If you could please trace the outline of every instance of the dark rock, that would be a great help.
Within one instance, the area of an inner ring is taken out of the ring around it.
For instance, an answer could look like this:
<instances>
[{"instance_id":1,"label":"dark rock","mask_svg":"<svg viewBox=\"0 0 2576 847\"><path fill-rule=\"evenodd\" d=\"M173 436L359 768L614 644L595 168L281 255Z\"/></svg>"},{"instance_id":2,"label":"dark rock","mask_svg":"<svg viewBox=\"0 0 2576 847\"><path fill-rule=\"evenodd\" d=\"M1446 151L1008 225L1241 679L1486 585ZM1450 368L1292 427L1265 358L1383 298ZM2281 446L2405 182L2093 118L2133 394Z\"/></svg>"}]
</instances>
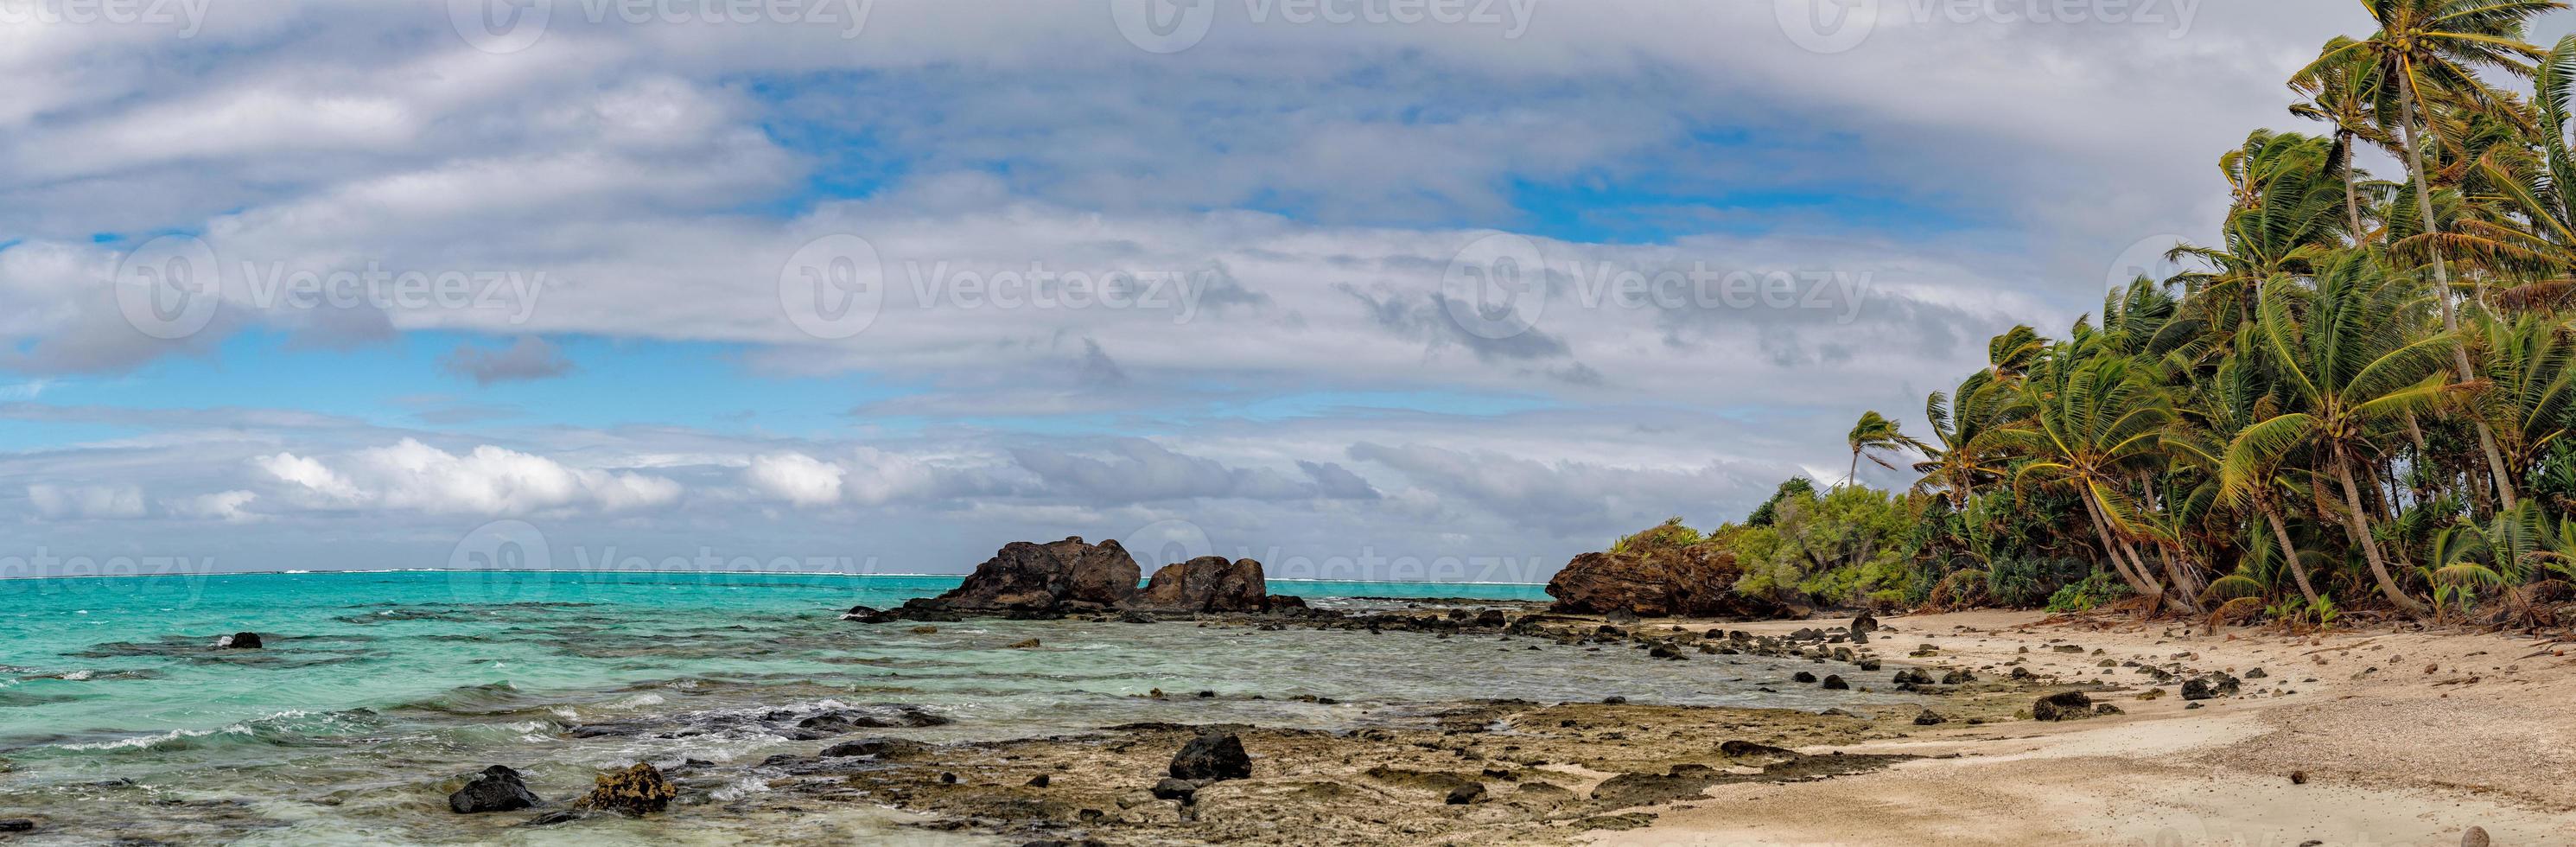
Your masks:
<instances>
[{"instance_id":1,"label":"dark rock","mask_svg":"<svg viewBox=\"0 0 2576 847\"><path fill-rule=\"evenodd\" d=\"M1601 702L1608 705L1619 705L1628 703L1628 699L1623 696L1612 695L1614 696L1605 697Z\"/></svg>"},{"instance_id":2,"label":"dark rock","mask_svg":"<svg viewBox=\"0 0 2576 847\"><path fill-rule=\"evenodd\" d=\"M2184 681L2181 692L2182 696L2186 701L2204 700L2238 694L2242 684L2234 677L2222 673L2209 675Z\"/></svg>"},{"instance_id":3,"label":"dark rock","mask_svg":"<svg viewBox=\"0 0 2576 847\"><path fill-rule=\"evenodd\" d=\"M32 819L20 818L12 818L8 819L0 819L0 832L28 832L34 830L36 825Z\"/></svg>"},{"instance_id":4,"label":"dark rock","mask_svg":"<svg viewBox=\"0 0 2576 847\"><path fill-rule=\"evenodd\" d=\"M841 615L840 619L844 621L853 621L867 623L883 623L897 619L884 610L862 605L855 605Z\"/></svg>"},{"instance_id":5,"label":"dark rock","mask_svg":"<svg viewBox=\"0 0 2576 847\"><path fill-rule=\"evenodd\" d=\"M2042 721L2058 721L2069 720L2090 716L2093 704L2089 696L2079 691L2069 691L2040 697L2033 703L2032 718Z\"/></svg>"},{"instance_id":6,"label":"dark rock","mask_svg":"<svg viewBox=\"0 0 2576 847\"><path fill-rule=\"evenodd\" d=\"M1041 788L1048 787L1051 783L1051 776L1046 774L1040 774L1033 777L1024 784L1029 787L1036 787Z\"/></svg>"},{"instance_id":7,"label":"dark rock","mask_svg":"<svg viewBox=\"0 0 2576 847\"><path fill-rule=\"evenodd\" d=\"M958 588L929 599L908 601L899 613L907 619L922 619L916 613L1028 614L1061 612L1068 604L1089 604L1103 609L1132 598L1142 571L1116 540L1105 540L1095 546L1073 537L1052 543L1012 542L976 568Z\"/></svg>"},{"instance_id":8,"label":"dark rock","mask_svg":"<svg viewBox=\"0 0 2576 847\"><path fill-rule=\"evenodd\" d=\"M1612 607L1603 613L1605 620L1613 624L1634 625L1642 622L1642 616L1631 607Z\"/></svg>"},{"instance_id":9,"label":"dark rock","mask_svg":"<svg viewBox=\"0 0 2576 847\"><path fill-rule=\"evenodd\" d=\"M1793 674L1792 681L1803 684L1814 683L1817 681L1817 677L1809 671L1800 671Z\"/></svg>"},{"instance_id":10,"label":"dark rock","mask_svg":"<svg viewBox=\"0 0 2576 847\"><path fill-rule=\"evenodd\" d=\"M1464 805L1471 804L1485 797L1487 790L1485 785L1479 781L1455 787L1449 791L1445 798L1445 804L1450 805Z\"/></svg>"},{"instance_id":11,"label":"dark rock","mask_svg":"<svg viewBox=\"0 0 2576 847\"><path fill-rule=\"evenodd\" d=\"M1230 561L1218 556L1205 556L1166 566L1156 571L1143 591L1125 602L1136 607L1175 612L1225 612L1248 613L1268 612L1271 607L1261 563L1248 558Z\"/></svg>"},{"instance_id":12,"label":"dark rock","mask_svg":"<svg viewBox=\"0 0 2576 847\"><path fill-rule=\"evenodd\" d=\"M1506 625L1506 614L1500 609L1486 609L1478 613L1474 620L1475 625L1481 627L1502 627Z\"/></svg>"},{"instance_id":13,"label":"dark rock","mask_svg":"<svg viewBox=\"0 0 2576 847\"><path fill-rule=\"evenodd\" d=\"M223 649L263 649L262 639L257 633L249 632L240 632L235 634L221 638L217 641L216 646Z\"/></svg>"},{"instance_id":14,"label":"dark rock","mask_svg":"<svg viewBox=\"0 0 2576 847\"><path fill-rule=\"evenodd\" d=\"M460 789L449 795L448 804L452 812L459 814L475 814L526 809L542 804L542 800L527 788L518 772L506 766L493 765L476 775Z\"/></svg>"},{"instance_id":15,"label":"dark rock","mask_svg":"<svg viewBox=\"0 0 2576 847\"><path fill-rule=\"evenodd\" d=\"M1879 623L1875 617L1864 611L1855 617L1854 621L1848 627L1849 632L1856 635L1865 634L1879 629Z\"/></svg>"},{"instance_id":16,"label":"dark rock","mask_svg":"<svg viewBox=\"0 0 2576 847\"><path fill-rule=\"evenodd\" d=\"M917 751L924 746L917 742L903 739L885 738L868 738L835 744L823 750L819 755L826 758L873 756L883 758L893 755Z\"/></svg>"},{"instance_id":17,"label":"dark rock","mask_svg":"<svg viewBox=\"0 0 2576 847\"><path fill-rule=\"evenodd\" d=\"M1939 725L1947 722L1948 718L1927 708L1921 711L1913 720L1914 724L1920 726L1930 726Z\"/></svg>"},{"instance_id":18,"label":"dark rock","mask_svg":"<svg viewBox=\"0 0 2576 847\"><path fill-rule=\"evenodd\" d=\"M1821 685L1824 690L1847 690L1851 687L1840 675L1829 675L1823 678Z\"/></svg>"},{"instance_id":19,"label":"dark rock","mask_svg":"<svg viewBox=\"0 0 2576 847\"><path fill-rule=\"evenodd\" d=\"M2117 715L2126 713L2119 707L2110 703L2098 703L2093 706L2095 715Z\"/></svg>"},{"instance_id":20,"label":"dark rock","mask_svg":"<svg viewBox=\"0 0 2576 847\"><path fill-rule=\"evenodd\" d=\"M1006 649L1033 649L1042 647L1042 640L1035 638L1029 638L1021 641L1006 645Z\"/></svg>"},{"instance_id":21,"label":"dark rock","mask_svg":"<svg viewBox=\"0 0 2576 847\"><path fill-rule=\"evenodd\" d=\"M1208 782L1232 779L1243 779L1251 777L1251 763L1238 737L1230 733L1207 733L1196 737L1182 748L1169 764L1169 774L1172 778Z\"/></svg>"},{"instance_id":22,"label":"dark rock","mask_svg":"<svg viewBox=\"0 0 2576 847\"><path fill-rule=\"evenodd\" d=\"M2464 832L2461 842L2461 847L2491 847L2491 840L2489 834L2480 826L2471 826Z\"/></svg>"},{"instance_id":23,"label":"dark rock","mask_svg":"<svg viewBox=\"0 0 2576 847\"><path fill-rule=\"evenodd\" d=\"M675 787L652 764L639 762L624 770L604 773L597 777L594 790L579 802L587 808L611 811L630 816L640 816L663 811L677 795Z\"/></svg>"},{"instance_id":24,"label":"dark rock","mask_svg":"<svg viewBox=\"0 0 2576 847\"><path fill-rule=\"evenodd\" d=\"M1954 669L1945 672L1939 683L1945 685L1960 685L1974 680L1974 675L1971 671Z\"/></svg>"},{"instance_id":25,"label":"dark rock","mask_svg":"<svg viewBox=\"0 0 2576 847\"><path fill-rule=\"evenodd\" d=\"M2294 785L2303 785L2307 783L2308 779L2308 774L2303 770L2295 770L2290 773L2290 778Z\"/></svg>"},{"instance_id":26,"label":"dark rock","mask_svg":"<svg viewBox=\"0 0 2576 847\"><path fill-rule=\"evenodd\" d=\"M1733 553L1705 545L1658 544L1647 541L1625 551L1580 554L1551 579L1545 591L1556 600L1551 610L1563 613L1670 617L1775 618L1793 615L1787 605L1741 595L1732 589L1744 572Z\"/></svg>"},{"instance_id":27,"label":"dark rock","mask_svg":"<svg viewBox=\"0 0 2576 847\"><path fill-rule=\"evenodd\" d=\"M1199 783L1189 780L1174 778L1167 778L1161 780L1149 790L1156 799L1176 800L1186 804L1193 803L1195 792L1201 787Z\"/></svg>"}]
</instances>

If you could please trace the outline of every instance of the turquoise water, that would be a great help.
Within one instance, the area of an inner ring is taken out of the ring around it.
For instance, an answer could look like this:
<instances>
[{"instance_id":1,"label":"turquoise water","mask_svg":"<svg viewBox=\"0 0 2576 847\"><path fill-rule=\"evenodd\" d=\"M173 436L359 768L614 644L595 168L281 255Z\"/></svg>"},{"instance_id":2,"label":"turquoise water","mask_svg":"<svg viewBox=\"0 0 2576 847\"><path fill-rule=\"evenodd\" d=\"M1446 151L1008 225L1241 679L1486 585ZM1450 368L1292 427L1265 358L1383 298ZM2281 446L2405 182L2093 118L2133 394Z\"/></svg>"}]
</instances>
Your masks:
<instances>
[{"instance_id":1,"label":"turquoise water","mask_svg":"<svg viewBox=\"0 0 2576 847\"><path fill-rule=\"evenodd\" d=\"M1752 688L1773 669L1711 662L1659 663L1638 654L1405 634L1077 622L980 621L939 625L935 633L838 621L849 605L888 606L955 587L957 577L469 571L289 574L0 581L0 818L33 814L47 823L32 839L84 843L120 838L271 843L743 840L827 841L892 832L889 812L855 807L809 838L757 820L758 761L775 753L810 753L827 742L787 737L760 716L911 705L949 724L878 731L931 741L1018 737L1144 720L1231 721L1333 728L1404 719L1456 701L1494 696L1567 701L1619 694L1643 702L1814 707L1870 702L1869 695ZM453 816L441 804L453 778L493 763L518 767L546 798L577 796L595 771L636 761L702 762L682 778L683 802L704 808L649 822L601 821L535 830L502 829L523 815ZM1398 597L1544 600L1537 586L1275 581L1272 590L1351 610L1405 605ZM244 629L263 635L264 650L214 650L218 637ZM1158 701L1140 696L1155 689L1220 695ZM1005 649L1024 638L1042 639L1042 649ZM1296 701L1300 693L1338 699L1334 705Z\"/></svg>"}]
</instances>

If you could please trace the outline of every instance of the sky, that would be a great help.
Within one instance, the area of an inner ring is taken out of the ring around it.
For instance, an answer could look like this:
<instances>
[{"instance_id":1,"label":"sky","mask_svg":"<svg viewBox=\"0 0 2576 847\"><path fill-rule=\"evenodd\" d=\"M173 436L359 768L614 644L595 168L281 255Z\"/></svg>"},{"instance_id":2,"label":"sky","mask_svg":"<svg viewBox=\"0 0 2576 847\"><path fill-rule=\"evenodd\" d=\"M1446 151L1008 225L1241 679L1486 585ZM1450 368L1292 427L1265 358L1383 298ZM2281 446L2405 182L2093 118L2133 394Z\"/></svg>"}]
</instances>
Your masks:
<instances>
[{"instance_id":1,"label":"sky","mask_svg":"<svg viewBox=\"0 0 2576 847\"><path fill-rule=\"evenodd\" d=\"M1922 430L1923 399L1981 364L1984 339L2022 322L2057 334L2178 240L2211 240L2225 199L2216 157L2255 128L2301 129L2283 81L2331 36L2368 33L2353 0L1589 0L1086 0L968 3L897 0L146 0L0 1L0 575L469 567L772 569L883 573L963 573L1008 541L1119 538L1148 566L1205 554L1262 559L1273 577L1543 581L1570 557L1673 516L1704 527L1741 516L1791 475L1838 482L1850 468L1842 433L1868 408ZM1862 463L1860 482L1902 488L1912 476Z\"/></svg>"}]
</instances>

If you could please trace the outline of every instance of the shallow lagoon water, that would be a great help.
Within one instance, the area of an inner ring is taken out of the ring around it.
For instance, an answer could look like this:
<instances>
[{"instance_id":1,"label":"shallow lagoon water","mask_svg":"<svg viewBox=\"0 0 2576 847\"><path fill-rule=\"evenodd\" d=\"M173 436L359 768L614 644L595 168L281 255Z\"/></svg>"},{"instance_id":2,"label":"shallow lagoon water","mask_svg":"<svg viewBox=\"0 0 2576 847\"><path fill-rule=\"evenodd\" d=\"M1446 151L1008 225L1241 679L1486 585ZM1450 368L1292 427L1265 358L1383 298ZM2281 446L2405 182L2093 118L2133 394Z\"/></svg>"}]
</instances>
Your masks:
<instances>
[{"instance_id":1,"label":"shallow lagoon water","mask_svg":"<svg viewBox=\"0 0 2576 847\"><path fill-rule=\"evenodd\" d=\"M752 765L775 753L809 753L828 742L785 738L754 715L888 704L915 704L954 722L934 727L870 731L931 741L1023 737L1139 721L1221 722L1338 728L1402 721L1468 699L1591 700L1614 694L1640 702L1806 708L1900 702L1902 697L1774 685L1799 666L1763 660L1660 662L1628 649L1586 650L1539 641L1392 633L1060 621L968 621L917 634L910 625L862 625L836 619L851 604L886 606L955 587L957 577L525 572L398 572L0 581L0 817L36 815L47 824L30 842L135 838L282 843L601 840L826 841L857 837L972 842L976 839L892 828L894 814L857 808L756 828L681 809L661 820L522 830L445 812L442 783L494 763L520 768L540 795L559 800L580 794L596 771L642 760L675 766L693 758L725 785L694 784L684 803L720 805L763 790ZM1536 586L1278 581L1272 587L1330 609L1397 608L1403 597L1544 600ZM261 632L266 650L214 650L222 634ZM649 726L653 731L584 736L574 728ZM1219 696L1149 699L1151 690ZM1027 637L1042 640L1040 649L1005 648Z\"/></svg>"}]
</instances>

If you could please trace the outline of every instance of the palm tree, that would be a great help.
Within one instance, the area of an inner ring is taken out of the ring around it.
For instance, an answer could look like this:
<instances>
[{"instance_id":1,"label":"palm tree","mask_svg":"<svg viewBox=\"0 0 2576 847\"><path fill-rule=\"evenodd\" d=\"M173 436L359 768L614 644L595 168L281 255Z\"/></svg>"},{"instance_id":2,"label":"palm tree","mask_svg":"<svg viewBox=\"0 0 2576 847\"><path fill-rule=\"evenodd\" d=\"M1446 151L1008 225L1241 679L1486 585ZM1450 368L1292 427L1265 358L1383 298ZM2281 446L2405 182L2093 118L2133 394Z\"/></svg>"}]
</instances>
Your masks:
<instances>
[{"instance_id":1,"label":"palm tree","mask_svg":"<svg viewBox=\"0 0 2576 847\"><path fill-rule=\"evenodd\" d=\"M1979 484L2001 478L2006 469L2003 456L1987 435L2002 419L2002 408L2010 400L2010 390L1994 381L1991 370L1979 370L1962 381L1953 395L1934 392L1927 397L1926 415L1933 432L1933 441L1919 445L1926 458L1912 467L1923 476L1913 490L1919 493L1942 492L1954 511L1964 511L1968 498Z\"/></svg>"},{"instance_id":2,"label":"palm tree","mask_svg":"<svg viewBox=\"0 0 2576 847\"><path fill-rule=\"evenodd\" d=\"M2290 81L2291 87L2309 99L2289 107L2292 114L2328 124L2334 128L2333 166L2343 185L2348 233L2357 245L2368 239L2359 196L2359 175L2352 166L2354 147L2359 141L2382 145L2391 143L2383 131L2386 122L2376 112L2378 104L2385 99L2378 87L2386 76L2375 71L2370 53L2344 51L2342 59L2306 69ZM2335 54L2348 39L2338 38L2326 46L2326 54Z\"/></svg>"},{"instance_id":3,"label":"palm tree","mask_svg":"<svg viewBox=\"0 0 2576 847\"><path fill-rule=\"evenodd\" d=\"M2126 357L2083 352L2073 343L2057 346L2031 372L2021 399L2027 424L1998 431L1995 438L2027 458L2014 473L2015 488L2033 481L2072 489L2086 509L2106 557L2124 581L2158 608L2169 598L2166 587L2145 565L2128 539L2149 534L2134 518L2136 507L2123 489L2133 472L2158 463L2157 443L2171 412L2164 396Z\"/></svg>"},{"instance_id":4,"label":"palm tree","mask_svg":"<svg viewBox=\"0 0 2576 847\"><path fill-rule=\"evenodd\" d=\"M1858 463L1865 453L1874 463L1892 470L1897 466L1874 453L1899 451L1905 449L1922 447L1921 443L1901 433L1898 423L1873 410L1864 412L1848 435L1847 441L1852 453L1852 465L1845 484L1855 482Z\"/></svg>"},{"instance_id":5,"label":"palm tree","mask_svg":"<svg viewBox=\"0 0 2576 847\"><path fill-rule=\"evenodd\" d=\"M2269 369L2294 401L2293 409L2243 429L2227 447L2222 471L2223 489L2248 491L2295 450L2311 446L2331 470L2343 496L2343 517L2351 545L2361 549L2383 595L2402 610L2419 615L2425 607L2397 585L2371 531L2370 514L2360 495L2353 467L2376 452L2375 438L2408 413L2430 411L2439 405L2448 387L2442 376L2442 358L2456 348L2456 334L2445 332L2410 341L2402 317L2406 311L2363 253L2356 251L2318 278L2314 292L2280 286L2267 290L2255 327Z\"/></svg>"},{"instance_id":6,"label":"palm tree","mask_svg":"<svg viewBox=\"0 0 2576 847\"><path fill-rule=\"evenodd\" d=\"M2295 489L2288 468L2274 456L2247 456L2248 466L2233 475L2226 473L2227 448L2244 430L2278 415L2282 399L2260 380L2253 350L2255 330L2250 325L2237 335L2235 354L2186 392L2191 401L2180 405L2181 415L2168 441L2180 460L2220 479L2219 502L2230 505L2250 504L2270 532L2303 597L2314 607L2320 597L2299 555L2299 550L2282 516L2282 495Z\"/></svg>"},{"instance_id":7,"label":"palm tree","mask_svg":"<svg viewBox=\"0 0 2576 847\"><path fill-rule=\"evenodd\" d=\"M2493 108L2509 100L2478 77L2478 70L2492 70L2528 78L2543 51L2523 40L2527 20L2542 12L2566 7L2556 0L2362 0L2362 4L2380 29L2365 40L2338 39L2328 43L2319 58L2293 76L2293 80L2318 77L2366 60L2381 77L2378 87L2397 99L2398 136L2412 183L2422 232L2435 236L2440 232L2418 130L2430 112L2430 97L2480 108ZM2431 251L2436 291L2446 332L2458 333L2461 327L2451 303L2451 279L2440 249ZM2517 502L2491 433L2483 422L2475 425L2506 509ZM2472 379L2472 368L2465 349L2454 347L2454 368L2460 380Z\"/></svg>"},{"instance_id":8,"label":"palm tree","mask_svg":"<svg viewBox=\"0 0 2576 847\"><path fill-rule=\"evenodd\" d=\"M2197 258L2209 263L2215 270L2182 274L2174 278L2219 314L2202 314L2202 319L2223 332L2250 315L2261 288L2270 282L2308 273L2314 264L2338 248L2342 233L2359 225L2341 222L2336 209L2347 200L2346 183L2335 178L2334 152L2324 139L2259 129L2221 158L2221 166L2235 197L2222 226L2223 248L2178 245L2168 252L2168 259Z\"/></svg>"}]
</instances>

